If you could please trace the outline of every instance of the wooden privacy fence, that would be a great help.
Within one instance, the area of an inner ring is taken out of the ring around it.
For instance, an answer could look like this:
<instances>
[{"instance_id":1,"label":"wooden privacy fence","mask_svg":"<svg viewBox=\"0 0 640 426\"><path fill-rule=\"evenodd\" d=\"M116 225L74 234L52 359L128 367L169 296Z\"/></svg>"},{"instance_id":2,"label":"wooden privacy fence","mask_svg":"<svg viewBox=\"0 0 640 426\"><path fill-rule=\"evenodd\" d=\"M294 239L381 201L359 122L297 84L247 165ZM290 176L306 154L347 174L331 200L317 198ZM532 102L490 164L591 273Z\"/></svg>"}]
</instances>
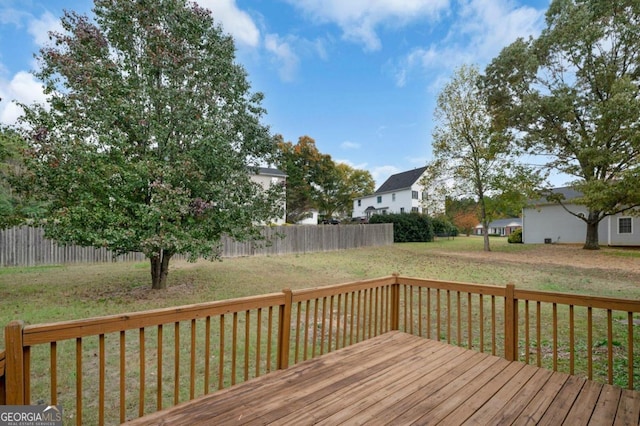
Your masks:
<instances>
[{"instance_id":1,"label":"wooden privacy fence","mask_svg":"<svg viewBox=\"0 0 640 426\"><path fill-rule=\"evenodd\" d=\"M280 226L262 226L261 234L266 240L239 242L225 236L221 240L221 257L233 257L263 255L298 254L393 244L393 224L370 224L372 225ZM130 253L114 257L113 252L104 248L57 245L54 241L44 238L44 229L29 227L16 227L0 231L0 266L30 266L50 264L126 261L142 261L146 257L141 253Z\"/></svg>"},{"instance_id":2,"label":"wooden privacy fence","mask_svg":"<svg viewBox=\"0 0 640 426\"><path fill-rule=\"evenodd\" d=\"M75 419L76 424L112 424L135 418L266 373L342 348L392 330L398 330L492 354L633 389L640 389L640 329L639 325L640 301L533 291L516 289L513 285L491 286L393 276L378 279L215 302L81 320L26 326L21 321L12 321L6 328L6 364L3 378L0 373L0 396L6 394L6 404L46 403L63 405L66 420Z\"/></svg>"}]
</instances>

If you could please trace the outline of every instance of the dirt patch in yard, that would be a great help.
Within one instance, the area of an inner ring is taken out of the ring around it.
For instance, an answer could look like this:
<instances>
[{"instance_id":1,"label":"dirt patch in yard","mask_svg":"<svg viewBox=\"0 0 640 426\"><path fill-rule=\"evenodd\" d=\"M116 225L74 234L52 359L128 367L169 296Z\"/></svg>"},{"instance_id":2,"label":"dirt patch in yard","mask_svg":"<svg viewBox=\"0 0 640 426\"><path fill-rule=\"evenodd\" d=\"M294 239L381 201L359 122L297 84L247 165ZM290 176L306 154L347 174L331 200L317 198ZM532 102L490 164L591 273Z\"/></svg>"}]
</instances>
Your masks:
<instances>
[{"instance_id":1,"label":"dirt patch in yard","mask_svg":"<svg viewBox=\"0 0 640 426\"><path fill-rule=\"evenodd\" d=\"M454 256L483 261L523 263L531 264L554 265L570 266L583 269L592 269L609 270L636 274L640 274L640 248L613 248L607 247L600 250L584 250L581 245L559 244L551 245L537 245L522 251L505 253L497 251L487 252L482 251L476 252L456 252ZM443 251L443 255L448 254Z\"/></svg>"}]
</instances>

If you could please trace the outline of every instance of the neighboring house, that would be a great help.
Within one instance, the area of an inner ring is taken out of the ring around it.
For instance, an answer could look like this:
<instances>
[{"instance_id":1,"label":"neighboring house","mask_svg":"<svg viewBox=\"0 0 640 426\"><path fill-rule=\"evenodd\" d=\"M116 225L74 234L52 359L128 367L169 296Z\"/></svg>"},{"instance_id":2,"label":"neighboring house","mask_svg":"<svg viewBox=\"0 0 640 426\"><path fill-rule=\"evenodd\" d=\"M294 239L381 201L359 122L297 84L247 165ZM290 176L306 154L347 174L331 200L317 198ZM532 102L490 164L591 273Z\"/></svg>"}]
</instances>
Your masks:
<instances>
[{"instance_id":1,"label":"neighboring house","mask_svg":"<svg viewBox=\"0 0 640 426\"><path fill-rule=\"evenodd\" d=\"M299 220L296 224L301 225L317 225L318 223L318 214L319 214L317 210L311 210L305 215L307 216L303 219Z\"/></svg>"},{"instance_id":2,"label":"neighboring house","mask_svg":"<svg viewBox=\"0 0 640 426\"><path fill-rule=\"evenodd\" d=\"M518 218L508 218L504 219L500 219L493 221L489 223L489 230L488 234L493 235L508 236L514 231L522 228L522 219ZM482 224L478 224L475 228L475 235L483 235L483 229L484 229Z\"/></svg>"},{"instance_id":3,"label":"neighboring house","mask_svg":"<svg viewBox=\"0 0 640 426\"><path fill-rule=\"evenodd\" d=\"M257 173L250 175L251 180L262 185L266 189L274 185L278 185L282 186L283 192L285 191L286 177L287 176L283 171L273 168L258 168ZM286 221L286 199L283 203L283 215L274 222L271 222L277 225L283 225Z\"/></svg>"},{"instance_id":4,"label":"neighboring house","mask_svg":"<svg viewBox=\"0 0 640 426\"><path fill-rule=\"evenodd\" d=\"M422 202L424 195L424 187L419 182L424 174L426 167L422 167L416 169L396 174L389 177L379 188L374 194L358 198L354 200L352 217L367 219L376 214L383 214L406 213L415 212L422 213L423 209Z\"/></svg>"},{"instance_id":5,"label":"neighboring house","mask_svg":"<svg viewBox=\"0 0 640 426\"><path fill-rule=\"evenodd\" d=\"M586 226L585 222L569 213L558 203L544 199L540 199L531 202L528 206L523 209L523 243L584 243L586 238ZM612 246L640 246L640 217L625 213L606 217L599 223L598 234L600 243ZM585 206L572 203L571 200L581 196L580 192L567 187L553 189L552 192L564 195L564 204L567 209L577 214L588 215L588 210Z\"/></svg>"}]
</instances>

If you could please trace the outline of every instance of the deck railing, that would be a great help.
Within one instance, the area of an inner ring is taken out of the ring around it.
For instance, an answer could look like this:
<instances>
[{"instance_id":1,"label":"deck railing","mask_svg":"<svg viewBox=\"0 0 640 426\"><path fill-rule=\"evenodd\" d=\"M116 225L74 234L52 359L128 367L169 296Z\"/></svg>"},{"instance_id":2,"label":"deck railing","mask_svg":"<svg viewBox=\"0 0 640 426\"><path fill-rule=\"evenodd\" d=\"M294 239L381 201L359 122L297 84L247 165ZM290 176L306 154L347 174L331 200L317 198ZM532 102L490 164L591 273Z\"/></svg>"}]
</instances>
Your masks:
<instances>
[{"instance_id":1,"label":"deck railing","mask_svg":"<svg viewBox=\"0 0 640 426\"><path fill-rule=\"evenodd\" d=\"M63 406L66 419L74 418L77 424L114 424L158 410L269 372L321 355L392 330L398 330L492 354L634 389L640 389L640 301L521 290L509 285L503 287L410 278L396 275L372 280L237 299L82 320L27 326L15 320L5 328L6 355L0 352L0 402L12 405L43 403Z\"/></svg>"}]
</instances>

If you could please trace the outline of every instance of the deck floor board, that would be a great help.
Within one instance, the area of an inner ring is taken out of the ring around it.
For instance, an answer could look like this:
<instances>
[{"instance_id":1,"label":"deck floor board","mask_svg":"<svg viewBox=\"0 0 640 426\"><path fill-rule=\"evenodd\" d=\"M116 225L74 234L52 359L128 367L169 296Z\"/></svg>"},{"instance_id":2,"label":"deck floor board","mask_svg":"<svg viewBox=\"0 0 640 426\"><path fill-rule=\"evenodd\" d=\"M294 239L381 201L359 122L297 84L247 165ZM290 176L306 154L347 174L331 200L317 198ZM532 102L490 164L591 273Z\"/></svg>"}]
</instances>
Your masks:
<instances>
[{"instance_id":1,"label":"deck floor board","mask_svg":"<svg viewBox=\"0 0 640 426\"><path fill-rule=\"evenodd\" d=\"M351 425L458 424L611 424L640 425L640 392L621 389L519 363L399 332L391 332L263 376L132 421L130 425L238 425L243 424L276 425L347 424Z\"/></svg>"}]
</instances>

